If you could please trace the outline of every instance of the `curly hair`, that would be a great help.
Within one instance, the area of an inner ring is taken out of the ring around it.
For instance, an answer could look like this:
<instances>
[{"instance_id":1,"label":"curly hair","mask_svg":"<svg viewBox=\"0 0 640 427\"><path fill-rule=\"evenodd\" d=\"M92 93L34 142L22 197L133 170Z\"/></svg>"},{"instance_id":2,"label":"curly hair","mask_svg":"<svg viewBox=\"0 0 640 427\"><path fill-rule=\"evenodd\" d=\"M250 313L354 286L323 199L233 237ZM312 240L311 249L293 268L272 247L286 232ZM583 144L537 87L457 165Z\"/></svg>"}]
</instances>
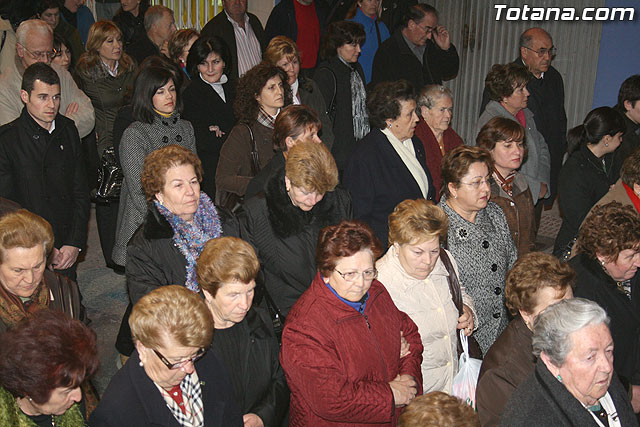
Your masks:
<instances>
[{"instance_id":1,"label":"curly hair","mask_svg":"<svg viewBox=\"0 0 640 427\"><path fill-rule=\"evenodd\" d=\"M203 171L201 162L197 155L188 149L182 146L173 144L154 151L147 155L144 160L142 173L140 178L142 187L148 202L152 201L157 193L163 190L165 183L166 173L170 168L187 164L193 166L199 182L202 182Z\"/></svg>"},{"instance_id":2,"label":"curly hair","mask_svg":"<svg viewBox=\"0 0 640 427\"><path fill-rule=\"evenodd\" d=\"M3 387L15 397L27 397L37 404L41 405L49 401L52 392L59 387L76 388L95 373L100 365L96 341L96 334L79 320L71 319L62 313L47 309L43 309L26 318L13 328L0 336L0 381Z\"/></svg>"},{"instance_id":3,"label":"curly hair","mask_svg":"<svg viewBox=\"0 0 640 427\"><path fill-rule=\"evenodd\" d=\"M585 254L594 260L600 255L610 262L614 262L622 250L630 249L638 250L640 246L640 217L633 206L625 206L617 202L611 202L607 204L596 206L582 224L576 244L577 251Z\"/></svg>"},{"instance_id":4,"label":"curly hair","mask_svg":"<svg viewBox=\"0 0 640 427\"><path fill-rule=\"evenodd\" d=\"M257 118L260 106L256 98L260 95L269 80L274 77L279 76L282 82L284 93L284 103L283 107L292 103L292 96L290 87L288 83L288 77L285 71L278 67L263 61L245 73L243 77L238 80L236 98L234 104L234 112L238 122L248 124Z\"/></svg>"},{"instance_id":5,"label":"curly hair","mask_svg":"<svg viewBox=\"0 0 640 427\"><path fill-rule=\"evenodd\" d=\"M111 21L106 21L102 20L95 23L90 27L86 44L86 51L80 57L76 66L77 72L91 79L95 80L108 76L108 72L103 65L99 52L103 44L108 38L113 37L122 41L122 33L119 27ZM118 75L135 69L135 64L131 57L124 53L124 45L121 57L118 61ZM67 48L70 45L66 44Z\"/></svg>"},{"instance_id":6,"label":"curly hair","mask_svg":"<svg viewBox=\"0 0 640 427\"><path fill-rule=\"evenodd\" d=\"M433 202L423 199L414 200L408 199L399 203L394 210L389 216L389 234L388 236L389 246L395 243L402 245L429 241L436 236L442 244L446 241L448 226L448 217L442 208L433 204Z\"/></svg>"},{"instance_id":7,"label":"curly hair","mask_svg":"<svg viewBox=\"0 0 640 427\"><path fill-rule=\"evenodd\" d=\"M440 391L435 391L415 398L411 402L404 410L398 421L398 427L421 427L425 426L438 427L448 427L452 426L461 427L480 427L479 419L473 408L456 397L452 396Z\"/></svg>"},{"instance_id":8,"label":"curly hair","mask_svg":"<svg viewBox=\"0 0 640 427\"><path fill-rule=\"evenodd\" d=\"M489 97L492 100L499 102L512 95L516 88L527 84L533 75L522 65L514 63L498 64L493 65L485 80L485 84L487 88Z\"/></svg>"},{"instance_id":9,"label":"curly hair","mask_svg":"<svg viewBox=\"0 0 640 427\"><path fill-rule=\"evenodd\" d=\"M512 315L517 315L520 310L529 314L533 314L538 303L536 293L547 286L556 289L558 295L565 295L569 288L575 288L576 273L573 268L568 264L551 255L540 252L531 252L520 257L508 273L506 278L505 293L506 305Z\"/></svg>"},{"instance_id":10,"label":"curly hair","mask_svg":"<svg viewBox=\"0 0 640 427\"><path fill-rule=\"evenodd\" d=\"M461 145L446 153L442 161L442 170L441 174L442 180L442 190L447 197L450 197L449 183L457 187L463 177L468 173L469 169L473 163L480 162L486 164L489 172L493 171L493 161L490 152L481 147L473 147Z\"/></svg>"},{"instance_id":11,"label":"curly hair","mask_svg":"<svg viewBox=\"0 0 640 427\"><path fill-rule=\"evenodd\" d=\"M168 42L168 46L169 58L177 64L179 63L179 59L182 54L184 49L188 44L190 40L194 37L199 38L199 32L192 28L187 28L176 31L170 38Z\"/></svg>"},{"instance_id":12,"label":"curly hair","mask_svg":"<svg viewBox=\"0 0 640 427\"><path fill-rule=\"evenodd\" d=\"M631 188L636 184L640 185L640 148L636 148L627 158L623 163L620 174L622 180L625 184Z\"/></svg>"},{"instance_id":13,"label":"curly hair","mask_svg":"<svg viewBox=\"0 0 640 427\"><path fill-rule=\"evenodd\" d=\"M321 56L326 59L338 56L337 49L346 44L356 44L361 46L364 44L366 37L366 33L362 24L351 21L338 21L330 24L325 31L321 46Z\"/></svg>"},{"instance_id":14,"label":"curly hair","mask_svg":"<svg viewBox=\"0 0 640 427\"><path fill-rule=\"evenodd\" d=\"M373 126L383 130L387 125L386 120L399 118L401 111L400 101L415 101L415 95L413 87L410 82L403 80L396 81L382 82L376 85L367 97L366 105L370 123Z\"/></svg>"},{"instance_id":15,"label":"curly hair","mask_svg":"<svg viewBox=\"0 0 640 427\"><path fill-rule=\"evenodd\" d=\"M340 223L323 228L319 234L316 255L316 260L318 271L325 277L329 276L334 270L338 262L341 258L350 257L361 251L371 250L375 262L382 254L383 250L380 242L375 236L371 228L364 222L357 220L342 220Z\"/></svg>"}]
</instances>

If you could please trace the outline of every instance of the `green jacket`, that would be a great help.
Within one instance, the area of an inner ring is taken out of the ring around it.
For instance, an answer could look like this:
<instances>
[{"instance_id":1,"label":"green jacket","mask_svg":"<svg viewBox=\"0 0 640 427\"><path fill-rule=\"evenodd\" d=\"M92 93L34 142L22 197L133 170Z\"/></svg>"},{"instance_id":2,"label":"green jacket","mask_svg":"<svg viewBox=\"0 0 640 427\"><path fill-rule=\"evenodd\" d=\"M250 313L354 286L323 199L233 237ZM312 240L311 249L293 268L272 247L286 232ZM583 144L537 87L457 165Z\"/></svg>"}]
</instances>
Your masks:
<instances>
[{"instance_id":1,"label":"green jacket","mask_svg":"<svg viewBox=\"0 0 640 427\"><path fill-rule=\"evenodd\" d=\"M0 426L25 427L37 427L35 423L30 420L20 409L13 395L0 386ZM83 427L86 425L78 405L76 403L62 415L53 417L56 426L65 427Z\"/></svg>"}]
</instances>

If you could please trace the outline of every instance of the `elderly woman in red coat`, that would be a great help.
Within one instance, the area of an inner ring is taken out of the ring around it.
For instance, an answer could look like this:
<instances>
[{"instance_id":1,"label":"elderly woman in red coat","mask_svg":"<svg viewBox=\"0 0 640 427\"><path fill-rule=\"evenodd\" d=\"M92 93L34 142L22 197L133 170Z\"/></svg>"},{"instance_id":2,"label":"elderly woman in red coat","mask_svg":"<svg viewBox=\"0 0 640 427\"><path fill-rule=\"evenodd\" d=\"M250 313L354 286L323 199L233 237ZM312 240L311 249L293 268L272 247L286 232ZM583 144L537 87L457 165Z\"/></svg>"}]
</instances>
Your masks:
<instances>
[{"instance_id":1,"label":"elderly woman in red coat","mask_svg":"<svg viewBox=\"0 0 640 427\"><path fill-rule=\"evenodd\" d=\"M375 260L382 252L380 244L369 227L360 221L343 221L338 224L326 227L320 233L316 258L319 271L310 287L300 298L289 313L282 337L281 361L291 392L290 426L395 426L402 410L422 389L421 363L423 349L417 327L407 315L397 309L383 285L376 280Z\"/></svg>"}]
</instances>

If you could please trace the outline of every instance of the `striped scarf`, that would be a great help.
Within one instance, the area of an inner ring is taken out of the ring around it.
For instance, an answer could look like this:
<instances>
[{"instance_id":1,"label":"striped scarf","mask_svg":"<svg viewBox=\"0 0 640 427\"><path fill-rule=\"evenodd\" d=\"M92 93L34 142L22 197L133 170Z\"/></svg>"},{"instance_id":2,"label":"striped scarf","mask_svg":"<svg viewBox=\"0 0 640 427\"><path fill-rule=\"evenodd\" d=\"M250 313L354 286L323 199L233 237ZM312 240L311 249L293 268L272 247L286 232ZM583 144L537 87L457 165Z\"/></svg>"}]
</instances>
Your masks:
<instances>
[{"instance_id":1,"label":"striped scarf","mask_svg":"<svg viewBox=\"0 0 640 427\"><path fill-rule=\"evenodd\" d=\"M510 173L505 177L504 177L494 168L493 172L493 176L496 181L505 192L511 197L513 197L513 182L516 174L515 170Z\"/></svg>"},{"instance_id":2,"label":"striped scarf","mask_svg":"<svg viewBox=\"0 0 640 427\"><path fill-rule=\"evenodd\" d=\"M183 400L184 412L167 391L156 385L160 391L168 407L175 418L182 427L204 427L204 418L201 385L196 370L191 374L186 375L180 384L180 389L182 393Z\"/></svg>"}]
</instances>

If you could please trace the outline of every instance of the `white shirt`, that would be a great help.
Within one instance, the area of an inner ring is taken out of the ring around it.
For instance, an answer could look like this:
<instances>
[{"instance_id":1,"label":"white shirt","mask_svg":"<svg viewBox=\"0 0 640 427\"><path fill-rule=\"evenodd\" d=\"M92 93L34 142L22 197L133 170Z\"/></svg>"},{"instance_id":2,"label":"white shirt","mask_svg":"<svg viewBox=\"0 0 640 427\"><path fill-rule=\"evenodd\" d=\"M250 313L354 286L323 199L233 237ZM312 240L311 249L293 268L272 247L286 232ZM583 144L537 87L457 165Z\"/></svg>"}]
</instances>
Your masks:
<instances>
[{"instance_id":1,"label":"white shirt","mask_svg":"<svg viewBox=\"0 0 640 427\"><path fill-rule=\"evenodd\" d=\"M427 197L429 188L427 176L422 166L416 157L411 137L404 141L400 141L392 132L390 129L386 128L381 131L386 135L395 150L401 158L403 162L410 172L419 186L424 198Z\"/></svg>"},{"instance_id":2,"label":"white shirt","mask_svg":"<svg viewBox=\"0 0 640 427\"><path fill-rule=\"evenodd\" d=\"M248 70L252 68L260 62L262 58L261 48L256 36L249 22L249 17L245 12L244 17L244 28L243 28L225 12L227 18L232 25L234 29L236 44L238 67L238 71L239 77L243 76Z\"/></svg>"},{"instance_id":3,"label":"white shirt","mask_svg":"<svg viewBox=\"0 0 640 427\"><path fill-rule=\"evenodd\" d=\"M206 83L211 86L225 103L226 103L226 99L224 91L224 88L221 86L229 81L225 74L223 74L218 82L212 83L209 82L205 80L201 73L199 73L200 78Z\"/></svg>"}]
</instances>

